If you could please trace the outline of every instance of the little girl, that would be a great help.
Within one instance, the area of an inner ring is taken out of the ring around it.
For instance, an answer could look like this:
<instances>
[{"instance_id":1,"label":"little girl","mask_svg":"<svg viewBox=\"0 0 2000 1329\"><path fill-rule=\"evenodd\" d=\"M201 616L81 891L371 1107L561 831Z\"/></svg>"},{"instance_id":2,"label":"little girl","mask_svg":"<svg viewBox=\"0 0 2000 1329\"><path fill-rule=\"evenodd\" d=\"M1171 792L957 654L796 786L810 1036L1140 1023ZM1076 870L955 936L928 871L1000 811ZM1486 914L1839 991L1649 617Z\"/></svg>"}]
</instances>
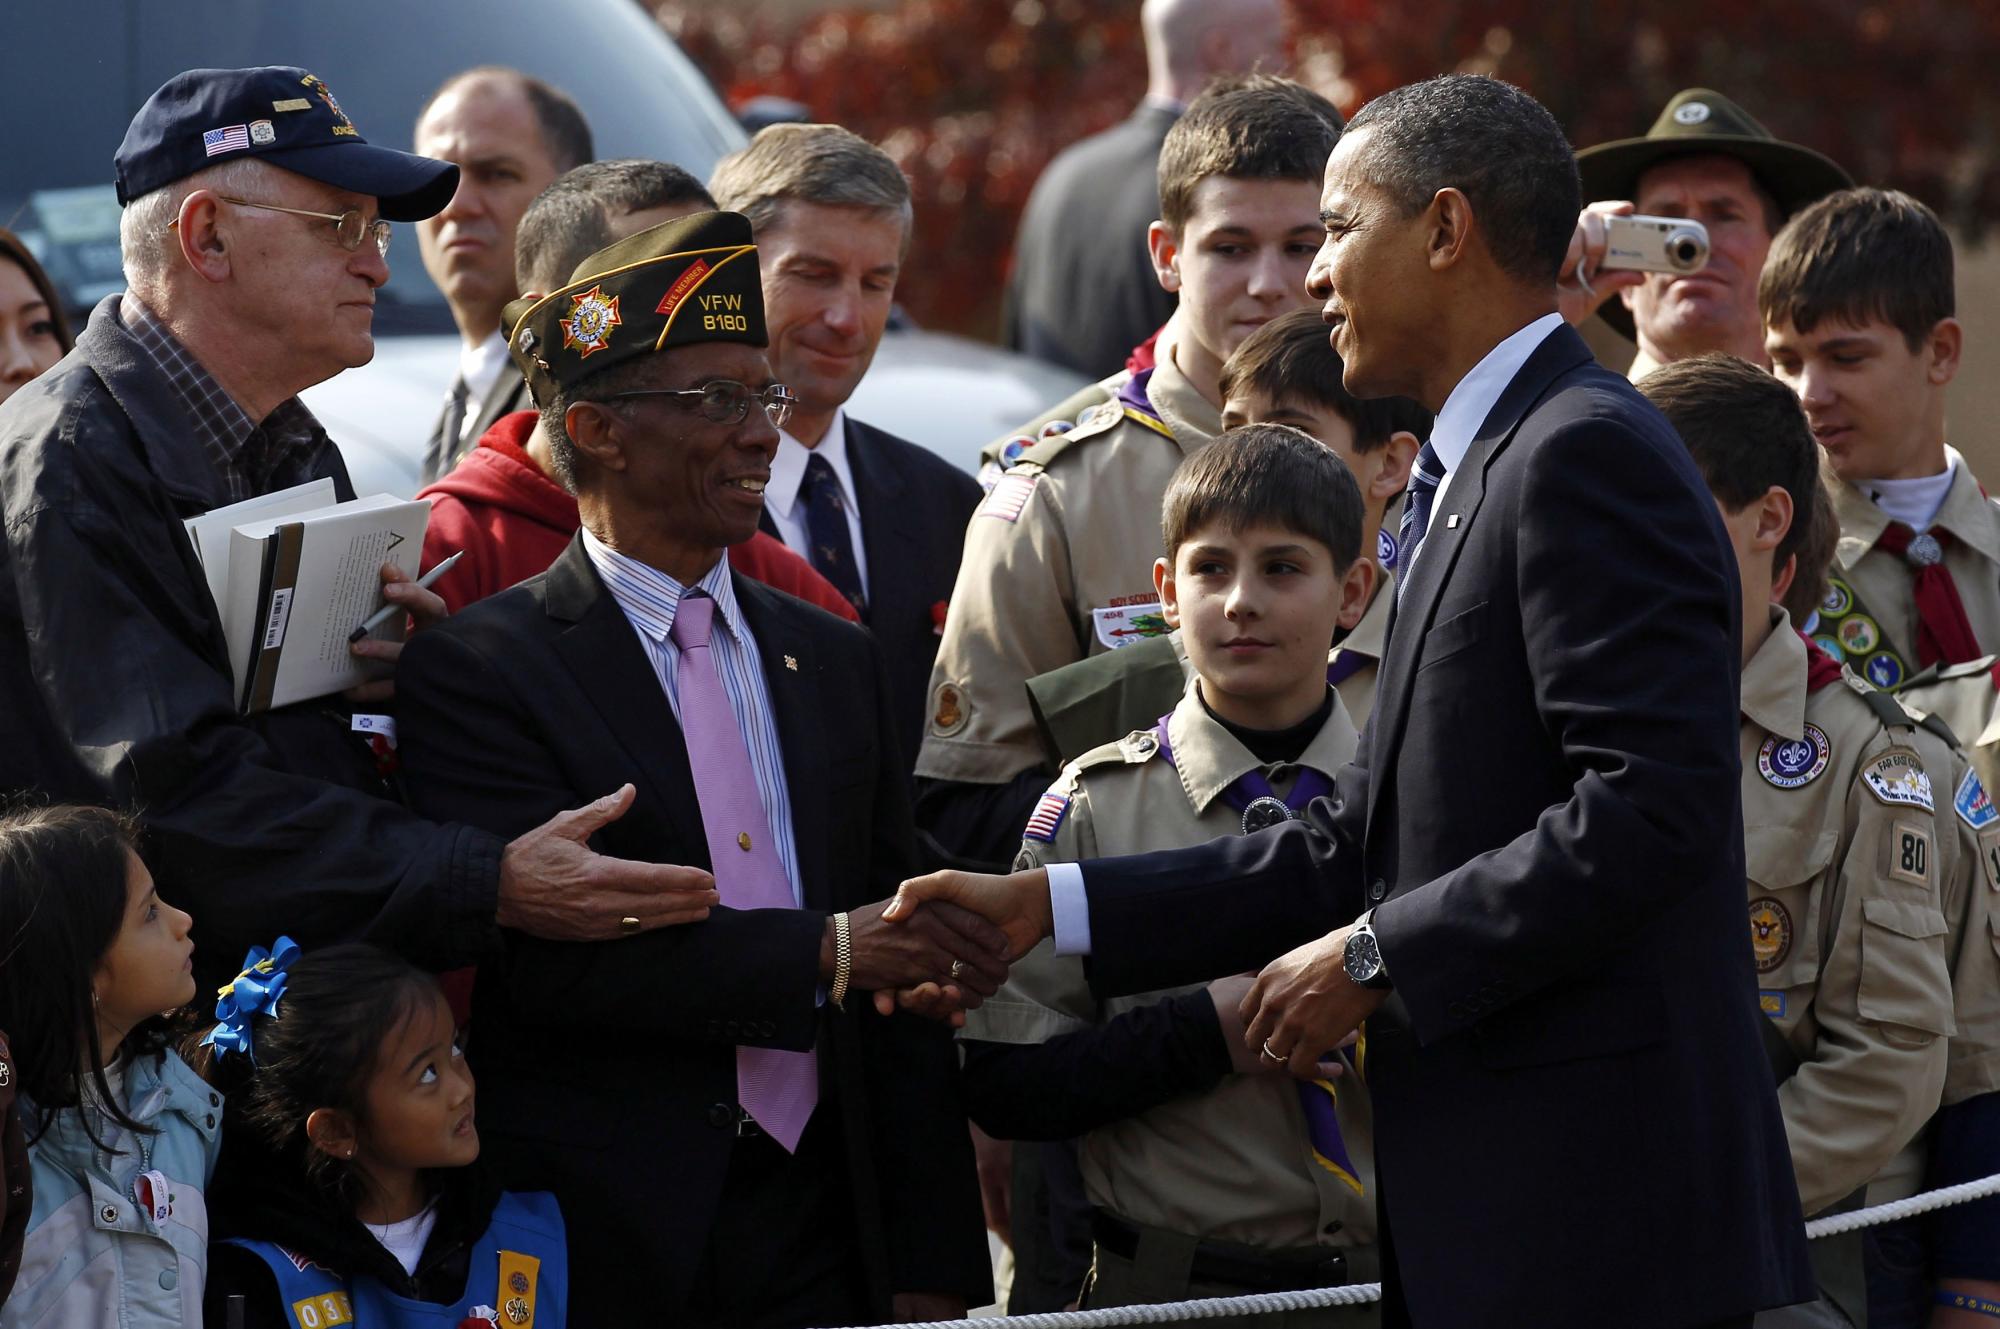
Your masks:
<instances>
[{"instance_id":1,"label":"little girl","mask_svg":"<svg viewBox=\"0 0 2000 1329\"><path fill-rule=\"evenodd\" d=\"M253 949L244 974L217 1006L220 1022L204 1041L210 1075L228 1089L232 1188L215 1196L217 1236L208 1288L209 1325L258 1329L316 1329L353 1324L362 1329L422 1325L563 1328L567 1262L563 1223L551 1195L502 1193L478 1160L473 1077L464 1062L451 1010L436 980L388 952L365 945L335 945L304 955L282 937L271 954ZM252 1166L240 1166L239 1147L259 1154Z\"/></svg>"},{"instance_id":2,"label":"little girl","mask_svg":"<svg viewBox=\"0 0 2000 1329\"><path fill-rule=\"evenodd\" d=\"M170 1049L163 1014L189 1004L194 994L190 916L160 901L149 873L134 851L135 833L128 820L102 809L59 806L0 814L0 1024L10 1032L31 1161L33 1201L17 1282L0 1315L0 1326L200 1326L208 1237L204 1192L213 1171L223 1100Z\"/></svg>"}]
</instances>

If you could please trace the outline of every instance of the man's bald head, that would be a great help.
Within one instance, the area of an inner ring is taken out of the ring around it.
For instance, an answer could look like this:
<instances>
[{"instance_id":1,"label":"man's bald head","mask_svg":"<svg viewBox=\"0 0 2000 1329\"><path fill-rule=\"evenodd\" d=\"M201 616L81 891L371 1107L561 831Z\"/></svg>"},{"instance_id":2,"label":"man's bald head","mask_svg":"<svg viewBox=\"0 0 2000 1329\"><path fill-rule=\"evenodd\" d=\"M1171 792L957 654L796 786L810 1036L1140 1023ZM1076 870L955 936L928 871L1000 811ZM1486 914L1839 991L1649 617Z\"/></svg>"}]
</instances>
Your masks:
<instances>
[{"instance_id":1,"label":"man's bald head","mask_svg":"<svg viewBox=\"0 0 2000 1329\"><path fill-rule=\"evenodd\" d=\"M1184 103L1192 99L1205 83L1217 75L1256 71L1275 72L1282 66L1285 18L1282 0L1144 0L1140 16L1147 52L1149 76L1148 95Z\"/></svg>"}]
</instances>

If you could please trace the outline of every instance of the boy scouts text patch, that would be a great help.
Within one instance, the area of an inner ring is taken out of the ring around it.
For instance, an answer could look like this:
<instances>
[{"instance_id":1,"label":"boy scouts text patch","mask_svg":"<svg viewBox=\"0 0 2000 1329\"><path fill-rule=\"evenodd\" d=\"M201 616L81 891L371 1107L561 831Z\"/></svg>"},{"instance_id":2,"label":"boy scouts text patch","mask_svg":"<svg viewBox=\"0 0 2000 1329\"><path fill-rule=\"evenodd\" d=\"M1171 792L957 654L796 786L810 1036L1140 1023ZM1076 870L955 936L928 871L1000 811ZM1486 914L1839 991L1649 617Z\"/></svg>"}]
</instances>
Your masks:
<instances>
[{"instance_id":1,"label":"boy scouts text patch","mask_svg":"<svg viewBox=\"0 0 2000 1329\"><path fill-rule=\"evenodd\" d=\"M1890 752L1877 759L1863 771L1863 779L1870 791L1885 805L1919 807L1928 812L1935 812L1931 782L1914 755L1907 752Z\"/></svg>"},{"instance_id":2,"label":"boy scouts text patch","mask_svg":"<svg viewBox=\"0 0 2000 1329\"><path fill-rule=\"evenodd\" d=\"M1831 757L1830 742L1822 729L1809 723L1804 726L1804 736L1798 740L1786 740L1774 735L1767 738L1758 752L1758 767L1761 777L1777 788L1794 789L1809 783L1823 773Z\"/></svg>"},{"instance_id":3,"label":"boy scouts text patch","mask_svg":"<svg viewBox=\"0 0 2000 1329\"><path fill-rule=\"evenodd\" d=\"M1752 948L1758 974L1769 973L1778 968L1789 955L1793 937L1793 924L1788 909L1776 898L1767 896L1752 900L1749 905L1749 918Z\"/></svg>"},{"instance_id":4,"label":"boy scouts text patch","mask_svg":"<svg viewBox=\"0 0 2000 1329\"><path fill-rule=\"evenodd\" d=\"M1978 831L2000 819L2000 811L1996 809L1991 798L1974 772L1968 768L1954 795L1954 809L1969 828Z\"/></svg>"},{"instance_id":5,"label":"boy scouts text patch","mask_svg":"<svg viewBox=\"0 0 2000 1329\"><path fill-rule=\"evenodd\" d=\"M1024 837L1048 843L1053 843L1058 830L1070 806L1070 798L1066 795L1051 791L1041 797L1024 830Z\"/></svg>"}]
</instances>

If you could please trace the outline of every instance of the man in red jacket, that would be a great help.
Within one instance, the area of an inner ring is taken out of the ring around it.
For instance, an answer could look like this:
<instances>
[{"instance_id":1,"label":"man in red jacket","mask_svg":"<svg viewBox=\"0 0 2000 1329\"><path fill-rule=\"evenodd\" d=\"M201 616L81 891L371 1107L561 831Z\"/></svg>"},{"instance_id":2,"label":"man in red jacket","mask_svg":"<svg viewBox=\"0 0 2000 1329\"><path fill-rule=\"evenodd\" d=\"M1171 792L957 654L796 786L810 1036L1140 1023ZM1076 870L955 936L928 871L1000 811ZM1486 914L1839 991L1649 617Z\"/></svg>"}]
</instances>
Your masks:
<instances>
[{"instance_id":1,"label":"man in red jacket","mask_svg":"<svg viewBox=\"0 0 2000 1329\"><path fill-rule=\"evenodd\" d=\"M465 555L433 588L453 612L546 570L573 538L580 524L576 499L558 482L534 410L524 410L500 417L454 469L418 494L433 504L421 563L427 570L459 550ZM517 279L522 291L552 290L563 285L580 259L617 240L683 215L715 209L713 199L693 176L667 163L628 159L587 164L565 173L538 196L521 219L516 237ZM730 551L731 565L746 575L852 621L859 621L853 605L805 560L772 537L760 531Z\"/></svg>"}]
</instances>

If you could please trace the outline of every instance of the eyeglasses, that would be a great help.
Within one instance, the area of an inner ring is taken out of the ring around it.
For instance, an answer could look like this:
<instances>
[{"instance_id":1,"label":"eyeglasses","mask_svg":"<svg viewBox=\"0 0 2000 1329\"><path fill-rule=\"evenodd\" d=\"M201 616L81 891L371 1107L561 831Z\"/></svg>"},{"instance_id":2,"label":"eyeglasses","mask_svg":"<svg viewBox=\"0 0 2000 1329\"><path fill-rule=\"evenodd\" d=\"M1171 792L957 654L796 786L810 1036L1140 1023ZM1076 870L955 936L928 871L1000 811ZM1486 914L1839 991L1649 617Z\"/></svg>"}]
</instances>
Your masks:
<instances>
[{"instance_id":1,"label":"eyeglasses","mask_svg":"<svg viewBox=\"0 0 2000 1329\"><path fill-rule=\"evenodd\" d=\"M760 392L734 380L716 379L694 388L671 390L664 389L634 390L613 394L605 400L651 397L699 397L698 408L706 419L719 424L737 424L746 419L752 401L760 404L772 426L782 427L786 424L798 399L785 385L773 385Z\"/></svg>"},{"instance_id":2,"label":"eyeglasses","mask_svg":"<svg viewBox=\"0 0 2000 1329\"><path fill-rule=\"evenodd\" d=\"M390 243L392 230L391 223L383 219L368 220L360 210L352 209L336 214L279 206L217 194L217 198L234 205L334 222L336 242L348 252L357 251L365 240L372 236L378 255L386 258ZM177 218L166 228L173 231L179 223Z\"/></svg>"}]
</instances>

